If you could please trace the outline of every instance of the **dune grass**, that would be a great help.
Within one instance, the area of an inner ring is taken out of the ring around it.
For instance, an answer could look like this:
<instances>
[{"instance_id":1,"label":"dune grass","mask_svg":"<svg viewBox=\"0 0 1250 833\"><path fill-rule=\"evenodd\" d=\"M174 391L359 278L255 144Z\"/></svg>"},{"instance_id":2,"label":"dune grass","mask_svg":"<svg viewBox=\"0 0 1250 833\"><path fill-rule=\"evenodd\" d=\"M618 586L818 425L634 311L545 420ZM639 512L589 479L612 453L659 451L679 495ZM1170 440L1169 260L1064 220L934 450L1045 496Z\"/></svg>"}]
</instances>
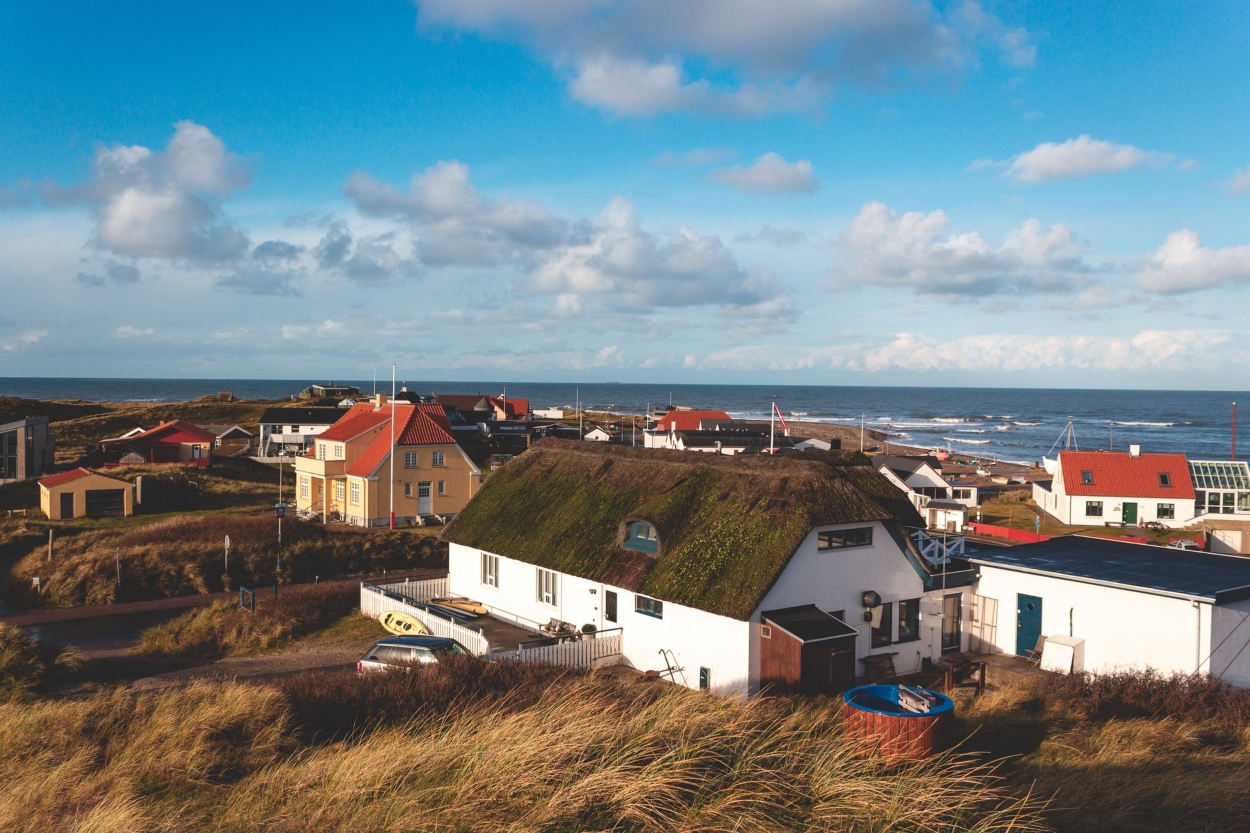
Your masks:
<instances>
[{"instance_id":1,"label":"dune grass","mask_svg":"<svg viewBox=\"0 0 1250 833\"><path fill-rule=\"evenodd\" d=\"M80 668L80 659L72 649L42 643L33 639L16 627L0 624L0 699L28 696L39 690L55 685L70 678Z\"/></svg>"},{"instance_id":2,"label":"dune grass","mask_svg":"<svg viewBox=\"0 0 1250 833\"><path fill-rule=\"evenodd\" d=\"M190 611L144 631L139 651L153 656L206 658L249 655L275 649L337 621L354 610L359 602L359 586L353 582L290 587L280 591L277 600L262 592L257 593L255 611L244 609L235 601L224 601Z\"/></svg>"},{"instance_id":3,"label":"dune grass","mask_svg":"<svg viewBox=\"0 0 1250 833\"><path fill-rule=\"evenodd\" d=\"M1148 670L1104 675L1071 676L1043 674L1020 679L962 707L963 729L973 733L965 748L984 751L995 757L1013 756L1006 770L1013 786L1052 800L1049 815L1056 828L1066 831L1162 831L1248 828L1250 805L1250 692L1203 676L1165 676Z\"/></svg>"},{"instance_id":4,"label":"dune grass","mask_svg":"<svg viewBox=\"0 0 1250 833\"><path fill-rule=\"evenodd\" d=\"M1010 794L988 769L954 757L911 765L892 764L843 740L836 703L765 701L744 705L657 683L628 683L528 666L500 665L490 672L474 659L399 675L343 675L281 688L236 684L199 685L161 693L106 693L78 700L0 706L0 795L0 824L10 831L61 829L121 830L406 831L668 831L672 830L1019 831L1044 829L1039 801ZM390 701L402 688L431 695L383 719L363 722L346 740L325 740L309 729L310 701L358 712L365 702Z\"/></svg>"},{"instance_id":5,"label":"dune grass","mask_svg":"<svg viewBox=\"0 0 1250 833\"><path fill-rule=\"evenodd\" d=\"M437 541L434 531L416 528L392 531L359 529L286 519L282 531L282 569L277 569L277 523L272 515L215 514L169 516L154 522L130 519L131 523L88 528L59 529L51 562L46 559L47 523L8 521L6 544L0 544L0 554L7 553L17 562L6 580L5 599L15 606L70 606L111 603L233 590L240 585L272 585L276 574L281 584L312 582L316 578L446 566L446 545ZM223 540L229 534L232 544L228 577L224 572ZM36 594L31 588L31 576L41 577L41 590ZM117 562L121 566L121 584L117 582Z\"/></svg>"}]
</instances>

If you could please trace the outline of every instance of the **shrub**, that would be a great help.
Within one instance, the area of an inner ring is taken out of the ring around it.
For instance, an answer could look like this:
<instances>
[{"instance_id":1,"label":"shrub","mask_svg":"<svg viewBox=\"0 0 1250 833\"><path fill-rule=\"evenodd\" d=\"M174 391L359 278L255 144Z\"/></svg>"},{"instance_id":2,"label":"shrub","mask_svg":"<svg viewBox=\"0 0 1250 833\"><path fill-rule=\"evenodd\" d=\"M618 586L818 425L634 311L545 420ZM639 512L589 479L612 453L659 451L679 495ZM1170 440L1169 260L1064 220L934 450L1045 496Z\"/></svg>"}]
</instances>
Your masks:
<instances>
[{"instance_id":1,"label":"shrub","mask_svg":"<svg viewBox=\"0 0 1250 833\"><path fill-rule=\"evenodd\" d=\"M1163 674L1153 669L1146 669L1100 674L1039 674L1028 677L1023 684L1028 694L1056 703L1063 703L1091 718L1099 720L1144 718L1149 719L1169 719L1197 723L1210 721L1229 727L1240 727L1250 724L1250 690L1236 687L1217 678L1202 674Z\"/></svg>"},{"instance_id":2,"label":"shrub","mask_svg":"<svg viewBox=\"0 0 1250 833\"><path fill-rule=\"evenodd\" d=\"M33 639L17 628L0 624L0 698L7 698L24 694L64 680L80 668L80 660L72 649L44 644Z\"/></svg>"},{"instance_id":3,"label":"shrub","mask_svg":"<svg viewBox=\"0 0 1250 833\"><path fill-rule=\"evenodd\" d=\"M250 654L276 647L290 640L307 634L351 612L359 601L359 591L357 583L336 582L318 585L292 587L280 592L276 600L258 593L255 612L243 609L236 601L215 602L211 606L190 611L172 620L150 628L143 633L140 651L151 655L208 657Z\"/></svg>"}]
</instances>

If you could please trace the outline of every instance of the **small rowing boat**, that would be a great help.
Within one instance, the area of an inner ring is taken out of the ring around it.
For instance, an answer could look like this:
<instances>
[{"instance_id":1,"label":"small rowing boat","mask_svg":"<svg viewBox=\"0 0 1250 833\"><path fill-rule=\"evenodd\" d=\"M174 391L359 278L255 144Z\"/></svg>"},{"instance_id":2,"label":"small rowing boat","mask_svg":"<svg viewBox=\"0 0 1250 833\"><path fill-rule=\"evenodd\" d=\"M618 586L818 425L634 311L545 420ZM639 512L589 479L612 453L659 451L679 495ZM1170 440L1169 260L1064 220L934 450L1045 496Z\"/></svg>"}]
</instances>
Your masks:
<instances>
[{"instance_id":1,"label":"small rowing boat","mask_svg":"<svg viewBox=\"0 0 1250 833\"><path fill-rule=\"evenodd\" d=\"M488 614L487 608L477 601L462 597L454 598L438 598L430 599L428 604L454 609L461 612L479 616Z\"/></svg>"}]
</instances>

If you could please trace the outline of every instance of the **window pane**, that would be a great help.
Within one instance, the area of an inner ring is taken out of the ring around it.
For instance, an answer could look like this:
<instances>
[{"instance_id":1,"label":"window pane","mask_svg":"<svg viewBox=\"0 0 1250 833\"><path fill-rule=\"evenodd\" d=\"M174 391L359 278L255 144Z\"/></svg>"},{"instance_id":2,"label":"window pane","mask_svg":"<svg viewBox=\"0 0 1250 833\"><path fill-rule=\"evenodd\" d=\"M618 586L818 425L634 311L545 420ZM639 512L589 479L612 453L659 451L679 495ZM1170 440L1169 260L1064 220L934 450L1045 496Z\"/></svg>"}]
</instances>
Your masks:
<instances>
[{"instance_id":1,"label":"window pane","mask_svg":"<svg viewBox=\"0 0 1250 833\"><path fill-rule=\"evenodd\" d=\"M888 646L892 643L892 632L893 624L892 620L893 608L893 603L885 603L872 609L872 615L871 644L873 648Z\"/></svg>"},{"instance_id":2,"label":"window pane","mask_svg":"<svg viewBox=\"0 0 1250 833\"><path fill-rule=\"evenodd\" d=\"M915 640L920 638L919 621L919 599L899 601L898 638L899 642Z\"/></svg>"}]
</instances>

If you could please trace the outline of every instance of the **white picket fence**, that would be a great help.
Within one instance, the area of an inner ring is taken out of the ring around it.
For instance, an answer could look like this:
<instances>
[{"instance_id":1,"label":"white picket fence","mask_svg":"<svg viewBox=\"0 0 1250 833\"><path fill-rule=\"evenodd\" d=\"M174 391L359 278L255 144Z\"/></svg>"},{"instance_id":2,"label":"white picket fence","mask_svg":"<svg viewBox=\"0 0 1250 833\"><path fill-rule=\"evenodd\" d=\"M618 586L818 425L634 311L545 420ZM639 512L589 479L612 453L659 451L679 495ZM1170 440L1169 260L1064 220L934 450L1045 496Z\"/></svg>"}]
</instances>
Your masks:
<instances>
[{"instance_id":1,"label":"white picket fence","mask_svg":"<svg viewBox=\"0 0 1250 833\"><path fill-rule=\"evenodd\" d=\"M485 655L489 650L489 642L480 630L464 625L411 604L398 596L406 597L416 601L423 601L446 593L447 579L436 579L422 582L408 582L379 586L362 582L360 610L363 614L376 618L389 611L402 612L413 616L423 623L432 635L455 639L477 656ZM406 586L435 585L441 582L442 590L423 596L411 596L398 588Z\"/></svg>"},{"instance_id":2,"label":"white picket fence","mask_svg":"<svg viewBox=\"0 0 1250 833\"><path fill-rule=\"evenodd\" d=\"M596 660L618 655L622 653L622 629L614 629L594 634L593 638L588 635L578 639L550 645L538 645L527 648L523 642L516 651L500 652L490 656L494 659L514 659L524 662L538 662L576 668L591 668Z\"/></svg>"},{"instance_id":3,"label":"white picket fence","mask_svg":"<svg viewBox=\"0 0 1250 833\"><path fill-rule=\"evenodd\" d=\"M447 598L449 594L449 577L416 581L408 580L397 582L373 583L377 586L383 587L387 590L406 596L419 602L424 602L436 598Z\"/></svg>"}]
</instances>

